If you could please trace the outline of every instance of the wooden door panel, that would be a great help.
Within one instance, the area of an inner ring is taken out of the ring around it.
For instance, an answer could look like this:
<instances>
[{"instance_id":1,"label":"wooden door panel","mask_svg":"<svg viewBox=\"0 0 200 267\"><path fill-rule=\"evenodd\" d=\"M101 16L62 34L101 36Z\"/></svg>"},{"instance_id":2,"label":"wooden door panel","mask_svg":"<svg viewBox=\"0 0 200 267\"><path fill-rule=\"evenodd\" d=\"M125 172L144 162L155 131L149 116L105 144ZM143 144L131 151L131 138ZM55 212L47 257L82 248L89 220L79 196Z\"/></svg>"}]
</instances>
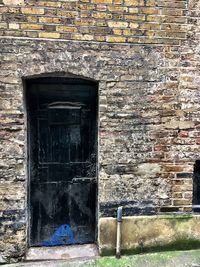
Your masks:
<instances>
[{"instance_id":1,"label":"wooden door panel","mask_svg":"<svg viewBox=\"0 0 200 267\"><path fill-rule=\"evenodd\" d=\"M53 182L51 183L47 182L32 184L31 189L31 201L32 213L33 215L31 229L32 227L32 243L39 246L43 245L43 241L47 240L51 240L53 234L59 226L63 224L63 222L69 221L69 212L67 202L68 204L68 193L69 189L68 187L68 183L60 182ZM39 217L35 216L38 215Z\"/></svg>"},{"instance_id":2,"label":"wooden door panel","mask_svg":"<svg viewBox=\"0 0 200 267\"><path fill-rule=\"evenodd\" d=\"M79 125L75 125L71 127L70 128L70 151L69 155L70 157L70 162L82 162L83 160L83 156L81 134L81 130Z\"/></svg>"},{"instance_id":3,"label":"wooden door panel","mask_svg":"<svg viewBox=\"0 0 200 267\"><path fill-rule=\"evenodd\" d=\"M70 158L69 157L70 149L69 128L63 125L49 125L49 141L48 145L49 155L49 162L65 163L69 162Z\"/></svg>"},{"instance_id":4,"label":"wooden door panel","mask_svg":"<svg viewBox=\"0 0 200 267\"><path fill-rule=\"evenodd\" d=\"M43 163L48 162L49 158L48 160L49 155L48 150L49 136L48 121L45 119L38 119L38 127L40 130L38 132L38 138L39 152L38 150L39 155L38 159L40 163Z\"/></svg>"},{"instance_id":5,"label":"wooden door panel","mask_svg":"<svg viewBox=\"0 0 200 267\"><path fill-rule=\"evenodd\" d=\"M96 194L96 184L89 182L83 182L85 181L77 183L78 182L76 182L69 184L69 204L70 202L69 209L70 225L73 227L74 231L74 235L78 238L77 241L79 243L89 243L94 242L94 238L93 235L95 228L95 216L94 218L95 210L95 201L94 201Z\"/></svg>"}]
</instances>

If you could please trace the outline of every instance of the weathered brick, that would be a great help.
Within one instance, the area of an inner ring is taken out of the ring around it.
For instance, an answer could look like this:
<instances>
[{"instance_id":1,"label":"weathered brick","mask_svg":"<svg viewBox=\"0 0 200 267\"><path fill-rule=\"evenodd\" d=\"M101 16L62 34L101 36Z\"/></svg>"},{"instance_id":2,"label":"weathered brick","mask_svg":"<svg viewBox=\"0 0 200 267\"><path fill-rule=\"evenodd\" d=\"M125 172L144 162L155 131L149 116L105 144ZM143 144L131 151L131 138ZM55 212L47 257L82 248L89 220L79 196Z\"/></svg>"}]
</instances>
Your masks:
<instances>
[{"instance_id":1,"label":"weathered brick","mask_svg":"<svg viewBox=\"0 0 200 267\"><path fill-rule=\"evenodd\" d=\"M107 36L106 39L106 41L111 42L125 42L126 40L126 38L125 37L111 36Z\"/></svg>"},{"instance_id":2,"label":"weathered brick","mask_svg":"<svg viewBox=\"0 0 200 267\"><path fill-rule=\"evenodd\" d=\"M93 17L96 19L108 19L108 20L112 19L112 14L108 13L103 13L105 12L98 13L96 12L92 14L92 18Z\"/></svg>"},{"instance_id":3,"label":"weathered brick","mask_svg":"<svg viewBox=\"0 0 200 267\"><path fill-rule=\"evenodd\" d=\"M112 4L112 0L91 0L92 3L97 4Z\"/></svg>"},{"instance_id":4,"label":"weathered brick","mask_svg":"<svg viewBox=\"0 0 200 267\"><path fill-rule=\"evenodd\" d=\"M58 2L54 1L55 2L51 1L52 2L48 1L38 1L37 4L39 6L52 7L56 7L57 8L61 7L61 2L57 1Z\"/></svg>"},{"instance_id":5,"label":"weathered brick","mask_svg":"<svg viewBox=\"0 0 200 267\"><path fill-rule=\"evenodd\" d=\"M132 15L128 14L129 15L124 15L125 20L136 21L144 21L145 19L145 15L135 15L137 14Z\"/></svg>"},{"instance_id":6,"label":"weathered brick","mask_svg":"<svg viewBox=\"0 0 200 267\"><path fill-rule=\"evenodd\" d=\"M140 6L138 5L144 6L144 0L124 0L125 2L124 1L125 5L130 6Z\"/></svg>"},{"instance_id":7,"label":"weathered brick","mask_svg":"<svg viewBox=\"0 0 200 267\"><path fill-rule=\"evenodd\" d=\"M7 29L7 23L3 22L0 22L0 29Z\"/></svg>"},{"instance_id":8,"label":"weathered brick","mask_svg":"<svg viewBox=\"0 0 200 267\"><path fill-rule=\"evenodd\" d=\"M128 7L124 6L119 7L121 6L109 6L108 9L109 11L114 12L118 12L123 13L128 11Z\"/></svg>"},{"instance_id":9,"label":"weathered brick","mask_svg":"<svg viewBox=\"0 0 200 267\"><path fill-rule=\"evenodd\" d=\"M40 38L59 38L60 37L60 33L54 32L40 32L39 35Z\"/></svg>"},{"instance_id":10,"label":"weathered brick","mask_svg":"<svg viewBox=\"0 0 200 267\"><path fill-rule=\"evenodd\" d=\"M19 29L19 24L15 23L9 23L9 29Z\"/></svg>"},{"instance_id":11,"label":"weathered brick","mask_svg":"<svg viewBox=\"0 0 200 267\"><path fill-rule=\"evenodd\" d=\"M39 18L39 23L52 23L59 24L60 23L60 19L55 17L39 17L38 20Z\"/></svg>"},{"instance_id":12,"label":"weathered brick","mask_svg":"<svg viewBox=\"0 0 200 267\"><path fill-rule=\"evenodd\" d=\"M60 16L62 16L70 18L73 18L76 17L74 18L78 17L78 12L76 11L67 11L62 9L58 9L57 11L57 15Z\"/></svg>"},{"instance_id":13,"label":"weathered brick","mask_svg":"<svg viewBox=\"0 0 200 267\"><path fill-rule=\"evenodd\" d=\"M44 14L44 9L42 8L33 8L35 7L30 8L26 7L28 8L23 7L25 8L21 8L22 13L25 14L33 14L40 15Z\"/></svg>"},{"instance_id":14,"label":"weathered brick","mask_svg":"<svg viewBox=\"0 0 200 267\"><path fill-rule=\"evenodd\" d=\"M177 199L179 200L174 200L173 203L175 206L182 206L191 205L191 201L190 200L182 199Z\"/></svg>"},{"instance_id":15,"label":"weathered brick","mask_svg":"<svg viewBox=\"0 0 200 267\"><path fill-rule=\"evenodd\" d=\"M20 28L23 29L40 30L43 29L43 25L37 24L25 23L27 24L22 23L21 25L20 23Z\"/></svg>"},{"instance_id":16,"label":"weathered brick","mask_svg":"<svg viewBox=\"0 0 200 267\"><path fill-rule=\"evenodd\" d=\"M26 17L27 21L27 22L36 23L38 22L38 18L35 16L28 16Z\"/></svg>"},{"instance_id":17,"label":"weathered brick","mask_svg":"<svg viewBox=\"0 0 200 267\"><path fill-rule=\"evenodd\" d=\"M113 21L108 21L108 26L111 28L124 28L128 27L128 23L127 22Z\"/></svg>"},{"instance_id":18,"label":"weathered brick","mask_svg":"<svg viewBox=\"0 0 200 267\"><path fill-rule=\"evenodd\" d=\"M60 32L64 32L62 31L67 32L77 32L77 28L72 26L71 27L69 26L56 26L56 31Z\"/></svg>"},{"instance_id":19,"label":"weathered brick","mask_svg":"<svg viewBox=\"0 0 200 267\"><path fill-rule=\"evenodd\" d=\"M129 24L130 28L134 28L134 29L139 27L139 24L137 23L131 23Z\"/></svg>"},{"instance_id":20,"label":"weathered brick","mask_svg":"<svg viewBox=\"0 0 200 267\"><path fill-rule=\"evenodd\" d=\"M6 5L15 5L13 6L18 5L24 5L24 0L3 0L3 3Z\"/></svg>"},{"instance_id":21,"label":"weathered brick","mask_svg":"<svg viewBox=\"0 0 200 267\"><path fill-rule=\"evenodd\" d=\"M160 9L156 8L151 7L153 8L149 7L143 7L139 9L141 13L148 14L148 15L159 14L159 10Z\"/></svg>"},{"instance_id":22,"label":"weathered brick","mask_svg":"<svg viewBox=\"0 0 200 267\"><path fill-rule=\"evenodd\" d=\"M94 39L94 36L89 34L80 34L76 33L78 34L73 34L74 39L79 40L88 40L89 41Z\"/></svg>"}]
</instances>

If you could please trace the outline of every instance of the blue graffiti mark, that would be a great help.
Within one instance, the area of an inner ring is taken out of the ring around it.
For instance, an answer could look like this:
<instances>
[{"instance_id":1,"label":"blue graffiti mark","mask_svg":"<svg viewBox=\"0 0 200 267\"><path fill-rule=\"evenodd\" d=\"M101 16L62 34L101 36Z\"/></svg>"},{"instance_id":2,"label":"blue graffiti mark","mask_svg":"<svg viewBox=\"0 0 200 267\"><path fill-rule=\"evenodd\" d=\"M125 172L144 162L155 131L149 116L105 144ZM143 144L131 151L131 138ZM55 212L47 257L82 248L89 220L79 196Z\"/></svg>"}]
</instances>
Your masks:
<instances>
[{"instance_id":1,"label":"blue graffiti mark","mask_svg":"<svg viewBox=\"0 0 200 267\"><path fill-rule=\"evenodd\" d=\"M70 225L66 224L63 224L56 230L50 240L48 240L42 241L42 245L45 246L50 246L71 244L75 244L80 243L74 239L74 235L71 229Z\"/></svg>"}]
</instances>

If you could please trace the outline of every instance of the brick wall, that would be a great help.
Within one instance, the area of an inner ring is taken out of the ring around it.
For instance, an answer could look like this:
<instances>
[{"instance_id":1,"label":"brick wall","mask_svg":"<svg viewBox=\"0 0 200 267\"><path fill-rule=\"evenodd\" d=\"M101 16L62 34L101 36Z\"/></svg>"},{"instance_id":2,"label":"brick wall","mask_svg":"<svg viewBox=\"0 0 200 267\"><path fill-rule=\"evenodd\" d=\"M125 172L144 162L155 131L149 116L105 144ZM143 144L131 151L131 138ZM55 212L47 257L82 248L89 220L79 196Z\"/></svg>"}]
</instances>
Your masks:
<instances>
[{"instance_id":1,"label":"brick wall","mask_svg":"<svg viewBox=\"0 0 200 267\"><path fill-rule=\"evenodd\" d=\"M171 64L177 64L177 58L168 58L169 48L157 46L151 47L143 45L139 46L112 44L101 44L69 41L65 42L46 40L31 40L11 38L2 38L0 42L1 60L0 87L1 103L0 129L1 143L0 167L1 172L1 184L0 229L2 236L0 243L0 250L4 261L15 260L24 255L27 247L27 230L28 226L27 215L28 210L27 203L26 142L25 110L23 106L23 90L22 77L27 77L44 74L57 75L65 73L85 77L99 81L99 173L98 177L99 181L98 197L99 217L116 216L116 208L120 205L124 205L124 215L154 214L169 206L173 212L172 198L173 182L177 172L181 172L194 163L182 162L185 168L179 169L179 162L175 162L175 156L174 151L176 147L171 147L169 142L174 140L178 134L178 128L168 129L169 122L174 115L165 110L165 105L173 103L174 97L178 96L178 83L170 79L171 75ZM176 210L182 211L187 203L177 203ZM183 128L187 131L188 124L186 119ZM173 95L169 99L170 91ZM179 75L174 70L174 74Z\"/></svg>"},{"instance_id":2,"label":"brick wall","mask_svg":"<svg viewBox=\"0 0 200 267\"><path fill-rule=\"evenodd\" d=\"M182 39L186 37L186 22L187 0L181 0L177 1L171 0L164 1L158 0L85 0L57 1L11 0L0 0L0 34L4 36L17 36L38 38L49 38L94 41L119 42L157 44L171 44L178 45Z\"/></svg>"},{"instance_id":3,"label":"brick wall","mask_svg":"<svg viewBox=\"0 0 200 267\"><path fill-rule=\"evenodd\" d=\"M189 3L188 21L187 40L181 44L180 49L180 66L179 89L179 93L180 95L178 99L179 103L179 116L180 120L186 119L191 121L191 127L186 131L180 131L180 139L183 139L179 143L178 148L180 148L179 158L185 165L188 164L194 165L195 161L200 159L200 138L200 123L199 125L200 119L199 92L200 77L199 60L200 51L199 38L200 29L199 25L200 11L200 0L190 0ZM179 200L182 201L182 205L187 202L192 194L188 189L184 190L187 184L190 184L190 188L191 187L193 175L193 167L192 165L190 169L189 166L185 174L183 173L178 175L182 178L181 184L179 188L179 194L183 198ZM185 210L190 210L190 208L185 208ZM188 178L191 177L191 180Z\"/></svg>"},{"instance_id":4,"label":"brick wall","mask_svg":"<svg viewBox=\"0 0 200 267\"><path fill-rule=\"evenodd\" d=\"M0 60L0 120L1 124L0 133L1 142L0 147L0 233L3 237L0 241L0 251L2 255L2 261L16 260L23 256L27 247L27 206L26 141L25 110L23 106L23 90L22 77L37 75L57 75L64 73L93 79L99 82L99 186L98 199L99 217L115 216L117 206L124 205L124 215L156 214L164 212L192 212L193 169L195 161L199 159L200 145L199 63L200 59L199 32L200 1L191 0L188 4L184 1L124 1L118 0L97 2L93 1L44 1L2 0L0 8L2 13L0 17L1 21ZM48 40L54 38L59 40Z\"/></svg>"}]
</instances>

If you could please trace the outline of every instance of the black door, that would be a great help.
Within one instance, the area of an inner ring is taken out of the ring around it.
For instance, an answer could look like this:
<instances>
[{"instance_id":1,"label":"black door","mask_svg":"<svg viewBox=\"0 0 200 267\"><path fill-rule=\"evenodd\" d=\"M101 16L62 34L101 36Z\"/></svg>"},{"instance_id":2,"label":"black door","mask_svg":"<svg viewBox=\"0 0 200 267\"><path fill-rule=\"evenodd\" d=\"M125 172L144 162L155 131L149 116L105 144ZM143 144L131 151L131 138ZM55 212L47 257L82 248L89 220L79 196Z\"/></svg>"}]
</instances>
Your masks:
<instances>
[{"instance_id":1,"label":"black door","mask_svg":"<svg viewBox=\"0 0 200 267\"><path fill-rule=\"evenodd\" d=\"M28 120L29 144L29 173L30 181L29 185L30 229L30 235L29 242L31 246L48 246L74 244L91 243L95 241L95 220L96 198L96 180L97 172L96 168L97 154L97 86L95 83L79 79L53 79L48 78L31 80L27 84L27 98Z\"/></svg>"}]
</instances>

